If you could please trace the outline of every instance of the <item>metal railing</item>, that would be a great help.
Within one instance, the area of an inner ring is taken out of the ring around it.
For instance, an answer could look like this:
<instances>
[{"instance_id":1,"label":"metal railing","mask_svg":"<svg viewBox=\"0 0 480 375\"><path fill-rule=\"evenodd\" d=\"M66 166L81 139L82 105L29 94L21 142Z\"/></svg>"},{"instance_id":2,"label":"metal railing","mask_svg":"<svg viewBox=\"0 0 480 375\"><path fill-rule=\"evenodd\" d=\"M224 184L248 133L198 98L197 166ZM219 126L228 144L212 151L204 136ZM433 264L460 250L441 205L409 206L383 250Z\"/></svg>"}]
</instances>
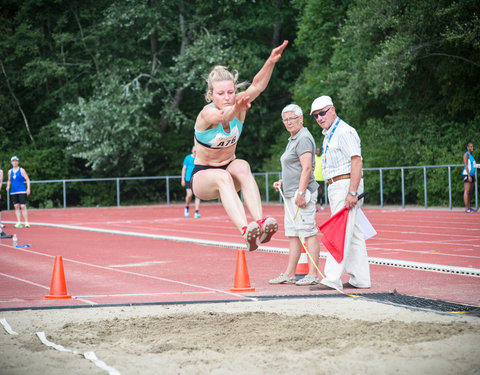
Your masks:
<instances>
[{"instance_id":1,"label":"metal railing","mask_svg":"<svg viewBox=\"0 0 480 375\"><path fill-rule=\"evenodd\" d=\"M405 170L410 170L419 169L423 170L423 179L424 201L425 208L428 208L428 200L427 177L427 170L437 168L447 168L448 180L448 196L449 208L452 209L452 179L451 172L452 168L464 167L463 164L457 164L453 165L440 165L418 166L392 167L370 168L364 168L363 171L379 171L379 192L380 206L384 207L383 180L383 172L386 170L400 170L401 176L402 208L405 208ZM478 209L478 183L475 184L474 192L475 208ZM478 166L475 170L475 178L478 182Z\"/></svg>"},{"instance_id":2,"label":"metal railing","mask_svg":"<svg viewBox=\"0 0 480 375\"><path fill-rule=\"evenodd\" d=\"M385 171L400 170L401 198L402 209L406 207L405 194L405 170L423 170L423 192L425 208L428 208L427 170L438 168L446 168L448 176L448 196L449 208L452 209L452 168L464 167L461 163L453 165L408 166L402 167L392 167L364 168L363 173L377 171L379 183L378 187L380 207L384 207L384 177ZM123 177L109 178L73 179L43 180L32 180L31 184L43 184L62 183L63 208L67 208L67 184L76 183L96 182L97 181L115 182L116 192L116 205L121 206L121 181L165 180L165 190L166 204L171 204L171 189L172 181L177 181L180 186L181 176L172 176ZM282 202L281 195L273 190L272 183L281 178L281 172L257 172L253 174L257 181L264 200L267 204L271 201ZM475 207L478 209L478 183L475 183L474 195ZM10 197L7 192L7 210L10 210ZM326 202L328 202L327 188L325 189ZM476 179L478 182L478 169L476 169ZM368 173L367 182L371 175ZM274 199L271 198L275 195Z\"/></svg>"}]
</instances>

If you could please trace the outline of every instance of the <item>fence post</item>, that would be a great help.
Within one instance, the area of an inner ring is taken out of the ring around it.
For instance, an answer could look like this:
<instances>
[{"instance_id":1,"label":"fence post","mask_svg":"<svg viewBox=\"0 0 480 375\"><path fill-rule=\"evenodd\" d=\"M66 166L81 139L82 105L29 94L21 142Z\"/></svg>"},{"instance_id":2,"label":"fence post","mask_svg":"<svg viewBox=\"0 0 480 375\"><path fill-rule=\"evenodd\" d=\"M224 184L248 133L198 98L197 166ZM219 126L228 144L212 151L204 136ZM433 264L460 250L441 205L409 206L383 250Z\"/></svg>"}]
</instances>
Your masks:
<instances>
[{"instance_id":1,"label":"fence post","mask_svg":"<svg viewBox=\"0 0 480 375\"><path fill-rule=\"evenodd\" d=\"M121 206L120 205L120 183L119 185L120 179L118 178L117 177L116 182L117 199L117 207Z\"/></svg>"},{"instance_id":2,"label":"fence post","mask_svg":"<svg viewBox=\"0 0 480 375\"><path fill-rule=\"evenodd\" d=\"M428 208L427 201L427 178L426 167L423 168L424 172L424 194L425 208Z\"/></svg>"},{"instance_id":3,"label":"fence post","mask_svg":"<svg viewBox=\"0 0 480 375\"><path fill-rule=\"evenodd\" d=\"M269 182L268 173L265 173L265 181L266 189L265 187L266 191L266 202L268 205L269 201Z\"/></svg>"},{"instance_id":4,"label":"fence post","mask_svg":"<svg viewBox=\"0 0 480 375\"><path fill-rule=\"evenodd\" d=\"M402 166L401 171L401 181L402 199L402 208L405 208L405 198L404 175L404 169Z\"/></svg>"},{"instance_id":5,"label":"fence post","mask_svg":"<svg viewBox=\"0 0 480 375\"><path fill-rule=\"evenodd\" d=\"M383 171L380 167L379 171L380 183L380 205L383 209Z\"/></svg>"},{"instance_id":6,"label":"fence post","mask_svg":"<svg viewBox=\"0 0 480 375\"><path fill-rule=\"evenodd\" d=\"M170 197L169 180L169 176L167 176L166 179L166 192L167 200L167 204L170 204Z\"/></svg>"},{"instance_id":7,"label":"fence post","mask_svg":"<svg viewBox=\"0 0 480 375\"><path fill-rule=\"evenodd\" d=\"M62 181L63 187L63 207L65 210L66 206L66 180L64 180Z\"/></svg>"},{"instance_id":8,"label":"fence post","mask_svg":"<svg viewBox=\"0 0 480 375\"><path fill-rule=\"evenodd\" d=\"M479 167L475 168L475 181L476 179L475 188L475 209L478 209L479 205L478 204L478 168Z\"/></svg>"},{"instance_id":9,"label":"fence post","mask_svg":"<svg viewBox=\"0 0 480 375\"><path fill-rule=\"evenodd\" d=\"M451 181L451 168L452 167L448 166L448 178L449 196L449 207L451 211L452 209L452 198Z\"/></svg>"}]
</instances>

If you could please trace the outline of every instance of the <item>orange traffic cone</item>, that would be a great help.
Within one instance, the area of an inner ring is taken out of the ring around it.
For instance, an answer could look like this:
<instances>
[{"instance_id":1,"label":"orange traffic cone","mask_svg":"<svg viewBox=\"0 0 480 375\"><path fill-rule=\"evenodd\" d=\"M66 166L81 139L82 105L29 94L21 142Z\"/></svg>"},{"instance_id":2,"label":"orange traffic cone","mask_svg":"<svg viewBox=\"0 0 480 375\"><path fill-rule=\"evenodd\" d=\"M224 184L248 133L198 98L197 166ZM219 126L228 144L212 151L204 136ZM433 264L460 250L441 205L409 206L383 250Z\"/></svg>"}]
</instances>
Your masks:
<instances>
[{"instance_id":1,"label":"orange traffic cone","mask_svg":"<svg viewBox=\"0 0 480 375\"><path fill-rule=\"evenodd\" d=\"M232 292L248 292L255 291L255 288L251 287L249 277L246 261L245 252L243 249L239 249L237 255L236 269L234 281L234 287L229 290Z\"/></svg>"},{"instance_id":2,"label":"orange traffic cone","mask_svg":"<svg viewBox=\"0 0 480 375\"><path fill-rule=\"evenodd\" d=\"M306 275L309 273L308 258L304 246L302 246L302 251L298 262L297 265L295 273L297 275Z\"/></svg>"},{"instance_id":3,"label":"orange traffic cone","mask_svg":"<svg viewBox=\"0 0 480 375\"><path fill-rule=\"evenodd\" d=\"M62 256L56 256L55 261L50 290L50 294L45 296L45 299L69 299L73 297L67 294L66 284L65 279Z\"/></svg>"}]
</instances>

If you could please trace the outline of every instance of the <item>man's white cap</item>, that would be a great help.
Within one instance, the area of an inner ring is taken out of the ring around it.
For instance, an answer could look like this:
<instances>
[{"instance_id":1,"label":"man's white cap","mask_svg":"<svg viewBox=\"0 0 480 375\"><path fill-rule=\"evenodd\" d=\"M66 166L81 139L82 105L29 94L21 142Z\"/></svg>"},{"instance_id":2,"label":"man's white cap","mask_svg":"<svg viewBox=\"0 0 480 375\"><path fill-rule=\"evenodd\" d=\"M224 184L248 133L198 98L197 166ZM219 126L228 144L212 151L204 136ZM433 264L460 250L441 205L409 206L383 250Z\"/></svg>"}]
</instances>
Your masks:
<instances>
[{"instance_id":1,"label":"man's white cap","mask_svg":"<svg viewBox=\"0 0 480 375\"><path fill-rule=\"evenodd\" d=\"M17 160L18 162L19 160L20 159L16 156L12 156L11 161Z\"/></svg>"},{"instance_id":2,"label":"man's white cap","mask_svg":"<svg viewBox=\"0 0 480 375\"><path fill-rule=\"evenodd\" d=\"M332 99L328 96L321 96L314 100L311 106L310 116L313 112L324 108L325 107L329 105L333 105Z\"/></svg>"}]
</instances>

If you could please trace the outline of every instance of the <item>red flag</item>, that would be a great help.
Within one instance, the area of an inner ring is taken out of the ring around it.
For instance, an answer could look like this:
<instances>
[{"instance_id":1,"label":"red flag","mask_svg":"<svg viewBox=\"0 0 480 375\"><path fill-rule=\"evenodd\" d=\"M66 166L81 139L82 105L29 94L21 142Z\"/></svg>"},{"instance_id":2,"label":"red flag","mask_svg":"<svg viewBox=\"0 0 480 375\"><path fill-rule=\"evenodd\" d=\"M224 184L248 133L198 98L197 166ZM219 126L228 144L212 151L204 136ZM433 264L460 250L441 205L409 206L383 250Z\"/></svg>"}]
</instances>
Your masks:
<instances>
[{"instance_id":1,"label":"red flag","mask_svg":"<svg viewBox=\"0 0 480 375\"><path fill-rule=\"evenodd\" d=\"M344 247L346 227L347 223L349 210L345 207L335 214L317 228L323 233L322 242L330 253L338 263L342 262L344 254Z\"/></svg>"}]
</instances>

